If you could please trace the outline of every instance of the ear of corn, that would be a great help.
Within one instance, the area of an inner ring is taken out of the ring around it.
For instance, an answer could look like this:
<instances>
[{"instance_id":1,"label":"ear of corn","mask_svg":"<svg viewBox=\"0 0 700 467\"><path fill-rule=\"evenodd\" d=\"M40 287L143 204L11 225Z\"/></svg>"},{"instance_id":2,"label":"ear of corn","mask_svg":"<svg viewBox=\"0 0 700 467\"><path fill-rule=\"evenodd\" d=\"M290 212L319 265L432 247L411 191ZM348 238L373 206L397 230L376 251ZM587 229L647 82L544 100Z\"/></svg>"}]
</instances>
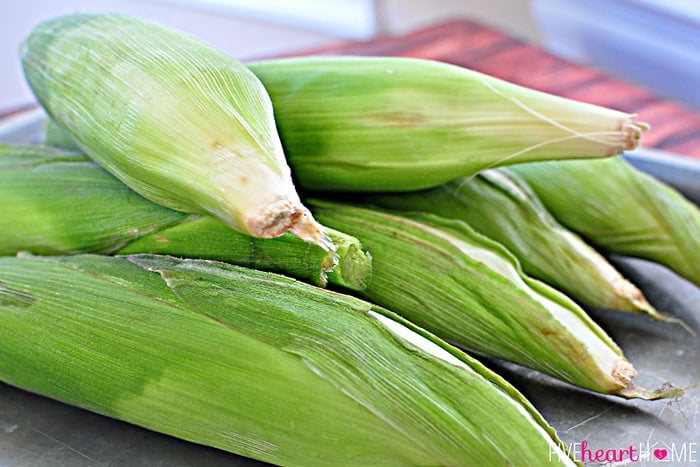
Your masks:
<instances>
[{"instance_id":1,"label":"ear of corn","mask_svg":"<svg viewBox=\"0 0 700 467\"><path fill-rule=\"evenodd\" d=\"M60 254L86 252L113 252L139 236L184 221L186 215L149 202L109 175L83 155L73 152L64 152L41 148L2 146L0 150L0 191L5 214L0 217L0 228L3 240L0 244L0 254L7 255L23 250L38 254Z\"/></svg>"},{"instance_id":2,"label":"ear of corn","mask_svg":"<svg viewBox=\"0 0 700 467\"><path fill-rule=\"evenodd\" d=\"M292 181L275 126L269 97L259 80L241 64L225 54L196 39L144 21L119 15L69 15L44 22L37 26L23 44L21 54L24 71L29 85L46 111L83 151L134 190L148 199L176 210L214 215L233 228L255 237L274 237L290 231L329 250L332 246L299 198Z\"/></svg>"},{"instance_id":3,"label":"ear of corn","mask_svg":"<svg viewBox=\"0 0 700 467\"><path fill-rule=\"evenodd\" d=\"M138 195L80 153L28 146L0 146L0 204L5 205L0 221L0 255L12 255L20 251L44 255L86 253L160 253L178 256L220 260L286 274L323 286L328 283L354 289L365 287L371 274L371 260L357 239L331 229L323 228L337 246L337 251L332 252L288 234L272 239L259 239L237 232L211 216L190 216L155 204Z\"/></svg>"},{"instance_id":4,"label":"ear of corn","mask_svg":"<svg viewBox=\"0 0 700 467\"><path fill-rule=\"evenodd\" d=\"M427 188L498 165L547 159L603 157L635 147L646 124L635 123L635 116L539 92L453 65L425 60L393 57L336 57L323 56L271 60L248 65L266 87L273 101L275 116L289 162L301 187L313 190L398 191Z\"/></svg>"},{"instance_id":5,"label":"ear of corn","mask_svg":"<svg viewBox=\"0 0 700 467\"><path fill-rule=\"evenodd\" d=\"M676 395L678 391L650 391L631 385L636 372L610 337L572 301L552 288L523 274L516 259L501 245L475 232L465 223L428 214L404 213L400 216L387 212L328 201L314 200L309 203L321 222L357 236L373 257L372 281L362 295L371 301L394 311L452 343L485 356L505 359L548 374L572 384L598 392L651 399Z\"/></svg>"},{"instance_id":6,"label":"ear of corn","mask_svg":"<svg viewBox=\"0 0 700 467\"><path fill-rule=\"evenodd\" d=\"M550 211L565 226L578 233L590 243L606 253L642 258L664 265L686 279L700 286L700 209L670 186L634 168L622 158L611 158L604 161L574 161L550 163L524 164L509 168L527 181Z\"/></svg>"},{"instance_id":7,"label":"ear of corn","mask_svg":"<svg viewBox=\"0 0 700 467\"><path fill-rule=\"evenodd\" d=\"M539 465L547 458L554 465L575 465L562 450L556 436L532 406L508 384L469 357L391 313L360 300L319 289L278 275L210 262L153 256L105 257L82 255L67 257L2 257L0 263L0 380L78 406L171 435L280 465Z\"/></svg>"},{"instance_id":8,"label":"ear of corn","mask_svg":"<svg viewBox=\"0 0 700 467\"><path fill-rule=\"evenodd\" d=\"M392 209L414 211L423 211L444 217L463 221L479 232L501 243L518 258L524 272L553 286L579 302L602 308L645 314L657 319L666 319L651 306L637 287L623 277L604 257L582 240L579 236L562 226L547 210L528 185L514 173L492 168L474 177L459 179L429 190L397 194L373 194L364 198L369 202Z\"/></svg>"}]
</instances>

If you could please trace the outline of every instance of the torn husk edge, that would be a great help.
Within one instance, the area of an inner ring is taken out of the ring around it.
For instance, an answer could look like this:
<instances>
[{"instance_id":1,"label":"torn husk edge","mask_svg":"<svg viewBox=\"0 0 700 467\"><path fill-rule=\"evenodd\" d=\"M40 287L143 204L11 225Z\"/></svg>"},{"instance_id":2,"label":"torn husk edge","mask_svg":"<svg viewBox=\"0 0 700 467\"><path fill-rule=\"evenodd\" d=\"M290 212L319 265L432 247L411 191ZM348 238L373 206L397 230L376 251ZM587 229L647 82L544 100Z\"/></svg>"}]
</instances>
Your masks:
<instances>
[{"instance_id":1,"label":"torn husk edge","mask_svg":"<svg viewBox=\"0 0 700 467\"><path fill-rule=\"evenodd\" d=\"M530 277L523 272L518 259L499 243L492 240L474 231L473 233L481 237L503 256L509 259L518 274L525 283L541 297L538 301L554 317L565 311L578 318L580 324L584 324L599 342L586 342L587 334L565 327L571 321L564 315L560 324L564 329L568 329L581 343L586 344L591 360L602 374L606 373L611 382L615 383L618 387L610 387L606 392L596 391L629 399L637 398L646 400L650 400L677 397L684 392L669 384L655 390L651 390L633 385L632 380L637 377L638 373L634 366L626 357L618 345L589 315L564 293L539 280ZM409 217L421 223L425 222L432 227L443 230L447 233L457 234L454 229L460 225L467 227L469 226L459 221L448 220L429 214L406 213ZM598 347L603 344L616 355L609 360L600 361ZM601 384L601 389L607 385Z\"/></svg>"},{"instance_id":2,"label":"torn husk edge","mask_svg":"<svg viewBox=\"0 0 700 467\"><path fill-rule=\"evenodd\" d=\"M656 319L663 319L644 297L641 291L623 277L607 260L580 237L557 222L523 180L513 173L498 169L489 169L473 177L464 177L431 189L409 193L377 193L359 197L363 201L400 211L421 211L464 222L480 233L502 244L518 258L525 273L543 281L560 290L579 302L595 307L647 315Z\"/></svg>"}]
</instances>

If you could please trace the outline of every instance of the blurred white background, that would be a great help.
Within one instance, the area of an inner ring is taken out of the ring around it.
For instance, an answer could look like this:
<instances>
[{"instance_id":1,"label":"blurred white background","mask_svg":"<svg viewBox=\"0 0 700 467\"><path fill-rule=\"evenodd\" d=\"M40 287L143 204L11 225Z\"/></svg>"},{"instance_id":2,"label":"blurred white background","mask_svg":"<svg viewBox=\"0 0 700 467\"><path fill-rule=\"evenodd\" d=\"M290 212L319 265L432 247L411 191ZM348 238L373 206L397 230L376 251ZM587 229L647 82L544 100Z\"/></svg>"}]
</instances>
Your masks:
<instances>
[{"instance_id":1,"label":"blurred white background","mask_svg":"<svg viewBox=\"0 0 700 467\"><path fill-rule=\"evenodd\" d=\"M2 0L0 7L0 112L30 104L33 98L23 79L17 51L21 42L38 22L59 15L78 12L117 12L140 16L198 36L242 61L312 49L347 40L366 40L384 34L400 34L447 19L468 18L497 29L514 37L540 45L561 56L585 64L596 66L614 75L647 86L659 93L700 109L700 0L100 0L25 0L19 3Z\"/></svg>"}]
</instances>

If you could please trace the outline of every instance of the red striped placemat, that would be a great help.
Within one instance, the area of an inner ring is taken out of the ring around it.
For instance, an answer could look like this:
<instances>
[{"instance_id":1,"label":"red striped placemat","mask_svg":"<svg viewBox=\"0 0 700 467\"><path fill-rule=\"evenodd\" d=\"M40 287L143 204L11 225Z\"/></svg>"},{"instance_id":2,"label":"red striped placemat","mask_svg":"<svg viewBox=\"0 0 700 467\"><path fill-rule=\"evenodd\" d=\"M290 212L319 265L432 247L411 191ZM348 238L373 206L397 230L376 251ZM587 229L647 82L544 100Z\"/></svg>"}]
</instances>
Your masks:
<instances>
[{"instance_id":1,"label":"red striped placemat","mask_svg":"<svg viewBox=\"0 0 700 467\"><path fill-rule=\"evenodd\" d=\"M612 77L601 72L560 59L536 47L479 24L464 20L456 20L442 23L404 35L383 37L367 42L354 42L310 51L309 54L345 54L403 56L438 60L466 67L522 85L559 95L640 115L639 120L651 124L652 129L643 136L642 145L674 152L700 159L700 114L678 103L656 96L642 87Z\"/></svg>"}]
</instances>

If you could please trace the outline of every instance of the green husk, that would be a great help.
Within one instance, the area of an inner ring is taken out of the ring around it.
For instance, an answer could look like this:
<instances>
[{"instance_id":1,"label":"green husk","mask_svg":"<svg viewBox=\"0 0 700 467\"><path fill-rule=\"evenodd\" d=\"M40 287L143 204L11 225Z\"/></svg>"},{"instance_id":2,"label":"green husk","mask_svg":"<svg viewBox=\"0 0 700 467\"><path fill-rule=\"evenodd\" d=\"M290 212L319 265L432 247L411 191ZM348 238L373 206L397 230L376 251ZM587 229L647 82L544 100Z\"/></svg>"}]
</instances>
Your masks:
<instances>
[{"instance_id":1,"label":"green husk","mask_svg":"<svg viewBox=\"0 0 700 467\"><path fill-rule=\"evenodd\" d=\"M318 286L325 287L328 283L354 290L365 289L371 277L371 256L365 252L357 239L336 230L324 227L326 234L333 242L336 247L335 252L331 252L289 234L273 239L259 239L243 235L228 228L217 219L208 216L189 218L180 223L137 239L117 251L116 254L130 254L145 253L166 254L180 257L218 260L256 269L281 273L304 280Z\"/></svg>"},{"instance_id":2,"label":"green husk","mask_svg":"<svg viewBox=\"0 0 700 467\"><path fill-rule=\"evenodd\" d=\"M588 242L605 253L642 258L664 265L700 287L700 209L673 188L633 167L621 157L601 161L568 161L518 165L508 169L513 171L527 181L549 210L561 223L582 236Z\"/></svg>"},{"instance_id":3,"label":"green husk","mask_svg":"<svg viewBox=\"0 0 700 467\"><path fill-rule=\"evenodd\" d=\"M445 63L411 58L385 57L321 56L278 59L247 64L269 91L275 110L275 117L290 165L300 188L308 190L403 191L427 188L499 165L550 159L604 157L635 147L647 125L635 122L636 116L548 94L512 84L471 70Z\"/></svg>"},{"instance_id":4,"label":"green husk","mask_svg":"<svg viewBox=\"0 0 700 467\"><path fill-rule=\"evenodd\" d=\"M67 257L2 257L0 265L0 380L21 388L170 435L280 465L506 465L523 466L540 465L551 458L553 465L574 465L551 428L514 388L471 358L389 312L362 301L268 273L213 262L153 256L112 257L83 255Z\"/></svg>"},{"instance_id":5,"label":"green husk","mask_svg":"<svg viewBox=\"0 0 700 467\"><path fill-rule=\"evenodd\" d=\"M369 202L392 209L414 211L423 211L444 217L463 221L479 232L501 243L518 258L524 272L553 286L579 302L596 307L642 314L658 319L666 319L651 306L637 287L627 280L599 253L582 240L579 236L562 226L547 210L529 186L514 173L492 168L473 177L456 180L432 189L409 193L368 195L365 199Z\"/></svg>"},{"instance_id":6,"label":"green husk","mask_svg":"<svg viewBox=\"0 0 700 467\"><path fill-rule=\"evenodd\" d=\"M260 81L242 64L202 41L143 20L112 14L76 14L51 19L36 26L22 45L21 56L24 73L33 92L48 114L80 149L135 191L151 201L179 211L214 215L231 227L248 235L266 238L279 236L288 231L330 250L333 246L301 202L293 184L275 125L269 96Z\"/></svg>"},{"instance_id":7,"label":"green husk","mask_svg":"<svg viewBox=\"0 0 700 467\"><path fill-rule=\"evenodd\" d=\"M68 150L73 151L80 151L80 147L71 140L69 135L64 131L51 119L47 118L44 122L44 143L46 146Z\"/></svg>"},{"instance_id":8,"label":"green husk","mask_svg":"<svg viewBox=\"0 0 700 467\"><path fill-rule=\"evenodd\" d=\"M370 283L360 296L392 310L409 320L454 344L485 356L503 359L543 372L571 384L597 392L649 399L675 396L679 393L677 389L652 391L635 387L630 381L637 373L615 343L582 309L560 292L522 273L519 263L503 246L476 232L463 222L423 213L392 213L374 208L353 206L331 201L312 200L308 203L322 223L357 236L373 257L373 275Z\"/></svg>"},{"instance_id":9,"label":"green husk","mask_svg":"<svg viewBox=\"0 0 700 467\"><path fill-rule=\"evenodd\" d=\"M364 289L371 275L371 259L363 250L358 240L335 230L323 228L338 248L332 252L288 234L272 239L259 239L237 232L211 216L188 215L154 204L134 192L80 153L39 147L0 145L0 202L4 207L4 215L0 217L0 255L13 255L21 251L39 255L61 255L81 253L158 253L178 256L220 260L264 270L281 272L323 287L328 283L353 289Z\"/></svg>"}]
</instances>

